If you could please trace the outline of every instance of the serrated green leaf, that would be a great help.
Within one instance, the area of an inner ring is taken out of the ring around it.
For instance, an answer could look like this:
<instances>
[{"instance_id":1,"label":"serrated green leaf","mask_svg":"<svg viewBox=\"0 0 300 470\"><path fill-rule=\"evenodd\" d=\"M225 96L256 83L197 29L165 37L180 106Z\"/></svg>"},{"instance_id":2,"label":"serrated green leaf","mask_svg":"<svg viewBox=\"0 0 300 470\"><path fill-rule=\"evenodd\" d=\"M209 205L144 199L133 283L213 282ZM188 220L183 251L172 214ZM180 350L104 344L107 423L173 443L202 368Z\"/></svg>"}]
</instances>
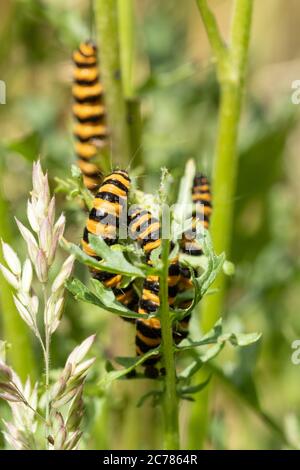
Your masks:
<instances>
[{"instance_id":1,"label":"serrated green leaf","mask_svg":"<svg viewBox=\"0 0 300 470\"><path fill-rule=\"evenodd\" d=\"M159 347L151 350L144 355L140 357L132 358L126 358L126 362L130 360L130 366L119 370L115 370L106 374L100 381L99 384L100 387L108 387L115 380L122 379L120 378L124 377L134 370L136 367L142 364L149 358L159 355L160 351ZM120 358L117 359L120 361Z\"/></svg>"},{"instance_id":2,"label":"serrated green leaf","mask_svg":"<svg viewBox=\"0 0 300 470\"><path fill-rule=\"evenodd\" d=\"M94 246L100 247L104 247L103 252L108 259L108 260L103 257L104 259L100 262L83 252L80 247L63 239L61 241L61 245L65 250L74 255L77 260L82 263L86 265L97 269L101 271L105 271L111 273L134 277L146 277L142 270L130 264L126 259L121 251L116 251L108 247L105 242L101 239L96 237L91 237L96 239L100 243L90 243L94 250Z\"/></svg>"},{"instance_id":3,"label":"serrated green leaf","mask_svg":"<svg viewBox=\"0 0 300 470\"><path fill-rule=\"evenodd\" d=\"M114 371L115 369L112 364L109 360L106 360L105 365L105 371L108 372Z\"/></svg>"},{"instance_id":4,"label":"serrated green leaf","mask_svg":"<svg viewBox=\"0 0 300 470\"><path fill-rule=\"evenodd\" d=\"M249 334L241 333L236 333L231 335L229 339L230 343L234 346L239 346L244 347L242 346L247 346L256 342L260 339L261 335L261 333L247 333Z\"/></svg>"},{"instance_id":5,"label":"serrated green leaf","mask_svg":"<svg viewBox=\"0 0 300 470\"><path fill-rule=\"evenodd\" d=\"M72 165L71 168L71 172L72 178L76 179L80 179L82 176L82 174L78 166L74 165Z\"/></svg>"},{"instance_id":6,"label":"serrated green leaf","mask_svg":"<svg viewBox=\"0 0 300 470\"><path fill-rule=\"evenodd\" d=\"M207 386L211 379L212 375L209 375L207 379L204 381L196 385L192 386L183 387L178 390L178 394L182 397L184 395L194 394L199 392L201 391Z\"/></svg>"},{"instance_id":7,"label":"serrated green leaf","mask_svg":"<svg viewBox=\"0 0 300 470\"><path fill-rule=\"evenodd\" d=\"M194 348L189 352L193 354L194 359L191 364L190 364L182 371L178 377L179 381L187 382L200 370L203 365L218 355L223 348L226 343L217 343L212 346L204 353L198 353Z\"/></svg>"},{"instance_id":8,"label":"serrated green leaf","mask_svg":"<svg viewBox=\"0 0 300 470\"><path fill-rule=\"evenodd\" d=\"M161 246L158 247L151 251L150 258L151 262L155 265L160 263L161 264L160 258L161 252Z\"/></svg>"},{"instance_id":9,"label":"serrated green leaf","mask_svg":"<svg viewBox=\"0 0 300 470\"><path fill-rule=\"evenodd\" d=\"M223 319L219 319L214 326L201 340L197 341L193 341L189 340L189 344L181 346L176 346L176 350L190 350L199 347L212 344L218 344L222 345L227 342L234 346L241 346L239 347L247 346L254 343L259 340L262 334L256 333L223 333L222 320Z\"/></svg>"},{"instance_id":10,"label":"serrated green leaf","mask_svg":"<svg viewBox=\"0 0 300 470\"><path fill-rule=\"evenodd\" d=\"M205 363L216 357L224 347L225 346L225 342L220 342L208 348L207 351L199 356L201 361L204 363Z\"/></svg>"},{"instance_id":11,"label":"serrated green leaf","mask_svg":"<svg viewBox=\"0 0 300 470\"><path fill-rule=\"evenodd\" d=\"M235 267L234 263L231 262L227 260L226 259L223 265L223 269L224 273L228 276L233 276L235 273Z\"/></svg>"},{"instance_id":12,"label":"serrated green leaf","mask_svg":"<svg viewBox=\"0 0 300 470\"><path fill-rule=\"evenodd\" d=\"M180 398L183 400L185 400L191 402L195 402L195 399L193 397L186 395L185 395Z\"/></svg>"},{"instance_id":13,"label":"serrated green leaf","mask_svg":"<svg viewBox=\"0 0 300 470\"><path fill-rule=\"evenodd\" d=\"M140 397L139 401L137 402L137 406L138 408L142 406L148 399L152 398L152 407L157 406L162 398L163 394L163 392L158 390L151 390Z\"/></svg>"},{"instance_id":14,"label":"serrated green leaf","mask_svg":"<svg viewBox=\"0 0 300 470\"><path fill-rule=\"evenodd\" d=\"M209 232L206 230L204 230L204 235L201 239L197 240L201 243L204 254L207 258L208 262L207 268L201 276L196 278L196 282L199 284L200 288L201 296L204 296L206 292L210 286L214 281L221 270L225 259L225 254L216 255L213 249L212 241Z\"/></svg>"},{"instance_id":15,"label":"serrated green leaf","mask_svg":"<svg viewBox=\"0 0 300 470\"><path fill-rule=\"evenodd\" d=\"M119 285L120 290L121 289L125 289L131 282L133 280L129 277L123 276L121 281Z\"/></svg>"},{"instance_id":16,"label":"serrated green leaf","mask_svg":"<svg viewBox=\"0 0 300 470\"><path fill-rule=\"evenodd\" d=\"M117 363L123 367L125 368L129 368L135 365L137 358L138 357L115 357L114 359L116 363Z\"/></svg>"},{"instance_id":17,"label":"serrated green leaf","mask_svg":"<svg viewBox=\"0 0 300 470\"><path fill-rule=\"evenodd\" d=\"M75 278L66 282L66 287L74 296L76 300L80 300L89 303L93 304L105 310L107 310L111 313L124 317L129 318L147 318L147 315L143 314L139 314L131 311L125 306L117 301L111 289L106 288L99 282L95 280L90 280L95 289L95 293L89 290L80 280Z\"/></svg>"},{"instance_id":18,"label":"serrated green leaf","mask_svg":"<svg viewBox=\"0 0 300 470\"><path fill-rule=\"evenodd\" d=\"M213 344L215 344L220 341L219 340L222 334L222 319L220 318L216 323L212 329L200 340L199 341L195 341L189 340L189 344L185 346L185 345L176 347L177 350L188 350L193 349L197 347Z\"/></svg>"},{"instance_id":19,"label":"serrated green leaf","mask_svg":"<svg viewBox=\"0 0 300 470\"><path fill-rule=\"evenodd\" d=\"M63 193L67 195L68 200L74 199L76 197L80 197L83 201L88 209L91 210L93 206L93 201L94 197L92 193L84 186L83 179L82 175L80 171L77 166L72 165L72 178L68 178L64 179L56 177L54 179L57 184L55 191L57 193ZM79 172L79 176L74 175L73 170L74 166Z\"/></svg>"},{"instance_id":20,"label":"serrated green leaf","mask_svg":"<svg viewBox=\"0 0 300 470\"><path fill-rule=\"evenodd\" d=\"M184 253L180 253L180 262L189 266L193 268L198 271L200 267L202 273L203 272L207 269L207 265L208 263L206 257L202 255L199 256L195 256Z\"/></svg>"},{"instance_id":21,"label":"serrated green leaf","mask_svg":"<svg viewBox=\"0 0 300 470\"><path fill-rule=\"evenodd\" d=\"M143 271L130 263L126 259L122 250L121 247L117 246L109 247L102 238L94 235L89 235L89 241L92 248L102 259L101 266L106 270L110 269L111 271L129 276L140 277L145 277Z\"/></svg>"},{"instance_id":22,"label":"serrated green leaf","mask_svg":"<svg viewBox=\"0 0 300 470\"><path fill-rule=\"evenodd\" d=\"M203 363L196 355L196 359L183 370L178 377L179 380L183 380L184 381L189 379L197 372L198 372L203 365Z\"/></svg>"}]
</instances>

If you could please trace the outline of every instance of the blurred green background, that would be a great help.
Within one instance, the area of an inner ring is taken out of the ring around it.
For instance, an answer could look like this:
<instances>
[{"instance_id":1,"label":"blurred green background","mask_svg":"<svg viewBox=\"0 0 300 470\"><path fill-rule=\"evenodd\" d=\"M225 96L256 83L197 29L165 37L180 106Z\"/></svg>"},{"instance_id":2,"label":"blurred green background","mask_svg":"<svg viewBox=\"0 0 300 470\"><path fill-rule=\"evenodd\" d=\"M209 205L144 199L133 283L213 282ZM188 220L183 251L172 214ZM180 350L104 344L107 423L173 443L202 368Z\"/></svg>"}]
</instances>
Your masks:
<instances>
[{"instance_id":1,"label":"blurred green background","mask_svg":"<svg viewBox=\"0 0 300 470\"><path fill-rule=\"evenodd\" d=\"M227 380L217 375L210 404L206 448L270 449L284 447L282 432L300 448L300 367L291 363L292 342L300 337L299 254L300 184L300 163L298 152L300 141L299 112L291 100L292 82L300 78L299 37L300 8L297 0L266 0L255 3L246 93L239 142L239 163L231 260L236 264L236 274L231 280L223 316L232 328L263 332L262 341L237 354L227 351L218 359L217 366L226 374ZM44 170L48 169L53 191L56 176L67 178L74 160L71 130L71 53L81 40L90 36L91 8L88 0L2 0L0 28L0 79L5 81L7 89L6 104L0 106L1 131L0 152L0 195L1 237L12 244L21 256L23 246L12 217L25 221L25 206L30 182L32 161L40 156ZM136 4L136 52L134 73L135 87L142 103L143 129L142 149L144 168L140 178L148 191L158 186L161 166L169 167L174 177L174 195L187 158L194 157L200 169L210 174L216 133L219 95L209 45L194 0L139 0ZM86 428L91 437L83 443L86 448L160 448L159 414L148 405L136 410L136 401L149 384L130 382L114 386L107 401L105 393L94 396L92 376L88 388ZM78 341L97 331L98 368L95 377L102 373L104 358L134 354L134 334L130 326L90 307L69 299L63 322L53 342L52 367L62 367L66 356ZM0 277L1 338L5 337L8 327L13 348L22 348L22 337L26 332L19 323L9 324L16 316L10 300L11 294ZM75 204L58 195L59 207L67 216L67 239L79 242L85 217ZM210 1L225 37L229 24L230 0ZM188 446L188 421L193 403L181 405L183 447ZM42 362L31 337L37 372L42 374ZM80 266L78 275L87 279L88 275ZM279 425L280 433L269 420L270 416ZM7 414L7 408L1 404L0 413Z\"/></svg>"}]
</instances>

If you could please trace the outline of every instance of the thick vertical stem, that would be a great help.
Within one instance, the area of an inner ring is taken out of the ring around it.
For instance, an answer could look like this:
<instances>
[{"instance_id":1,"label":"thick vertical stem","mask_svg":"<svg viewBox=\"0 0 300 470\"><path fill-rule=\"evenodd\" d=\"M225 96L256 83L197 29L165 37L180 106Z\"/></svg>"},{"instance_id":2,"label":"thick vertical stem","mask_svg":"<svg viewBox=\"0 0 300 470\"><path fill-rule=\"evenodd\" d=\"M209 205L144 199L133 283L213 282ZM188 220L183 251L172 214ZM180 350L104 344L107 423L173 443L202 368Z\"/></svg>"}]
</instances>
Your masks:
<instances>
[{"instance_id":1,"label":"thick vertical stem","mask_svg":"<svg viewBox=\"0 0 300 470\"><path fill-rule=\"evenodd\" d=\"M223 49L223 43L214 16L208 8L207 0L197 0L198 5L210 43L217 61L217 70L221 93L218 134L214 160L213 177L214 210L212 215L211 230L214 247L217 253L225 252L227 257L231 256L230 251L237 169L238 165L237 156L237 146L238 130L241 114L241 108L244 90L244 81L248 52L253 4L253 0L234 0L229 46L228 49ZM191 414L189 430L189 448L196 449L202 448L208 422L208 407L210 386L202 393L198 395ZM225 275L221 272L212 287L217 287L218 291L214 295L205 297L201 304L203 330L207 331L211 328L222 313L226 289L226 282ZM200 433L196 436L194 432L197 421L200 427ZM200 371L200 376L206 371ZM202 379L198 375L197 380Z\"/></svg>"},{"instance_id":2,"label":"thick vertical stem","mask_svg":"<svg viewBox=\"0 0 300 470\"><path fill-rule=\"evenodd\" d=\"M247 60L253 4L253 0L235 0L233 10L228 53L225 59L226 67L218 63L221 94L221 98L219 124L213 172L214 210L212 216L211 231L215 249L217 253L225 251L228 258L230 252L236 176L237 170L237 144L238 130L241 112L241 107L244 89L244 82ZM215 295L206 297L202 305L203 326L205 330L210 329L222 312L226 286L225 277L222 273L214 283L219 289ZM214 48L213 41L211 40L212 47ZM210 36L215 34L210 32Z\"/></svg>"},{"instance_id":3,"label":"thick vertical stem","mask_svg":"<svg viewBox=\"0 0 300 470\"><path fill-rule=\"evenodd\" d=\"M138 98L134 98L127 101L128 117L128 121L130 140L130 153L131 151L130 160L130 166L135 168L143 165L142 140L142 119L140 107L140 102Z\"/></svg>"},{"instance_id":4,"label":"thick vertical stem","mask_svg":"<svg viewBox=\"0 0 300 470\"><path fill-rule=\"evenodd\" d=\"M142 164L142 122L140 108L140 101L135 93L134 76L135 54L135 28L134 5L133 0L118 0L119 22L120 52L121 64L123 83L123 90L126 101L129 132L130 150L130 166L137 167Z\"/></svg>"},{"instance_id":5,"label":"thick vertical stem","mask_svg":"<svg viewBox=\"0 0 300 470\"><path fill-rule=\"evenodd\" d=\"M179 435L178 412L178 400L176 388L176 374L174 356L172 330L172 323L169 310L168 297L168 276L169 262L168 260L170 244L169 240L162 240L162 253L161 257L163 265L160 277L160 305L162 344L162 352L163 360L166 372L165 381L165 391L163 404L164 418L164 431L165 441L164 445L167 450L174 450L179 449Z\"/></svg>"},{"instance_id":6,"label":"thick vertical stem","mask_svg":"<svg viewBox=\"0 0 300 470\"><path fill-rule=\"evenodd\" d=\"M237 169L237 144L238 126L240 115L242 95L242 87L238 85L224 84L221 88L221 97L219 127L213 173L213 182L214 208L211 223L211 232L215 251L218 253L225 252L228 258L229 255L231 240L233 211L234 207L235 184ZM222 313L226 284L226 279L223 271L218 277L214 286L219 289L214 295L205 297L202 304L202 326L204 331L208 331L214 325L218 318Z\"/></svg>"},{"instance_id":7,"label":"thick vertical stem","mask_svg":"<svg viewBox=\"0 0 300 470\"><path fill-rule=\"evenodd\" d=\"M118 0L95 0L95 16L98 38L101 69L107 107L108 117L111 139L112 151L114 163L124 167L128 164L130 152L129 135L127 121L126 107L123 94L122 80L120 62L118 27Z\"/></svg>"},{"instance_id":8,"label":"thick vertical stem","mask_svg":"<svg viewBox=\"0 0 300 470\"><path fill-rule=\"evenodd\" d=\"M134 52L135 48L134 33L134 23L133 0L118 0L118 11L120 47L120 62L121 62L123 89L126 99L130 99L134 97L133 71L134 63Z\"/></svg>"}]
</instances>

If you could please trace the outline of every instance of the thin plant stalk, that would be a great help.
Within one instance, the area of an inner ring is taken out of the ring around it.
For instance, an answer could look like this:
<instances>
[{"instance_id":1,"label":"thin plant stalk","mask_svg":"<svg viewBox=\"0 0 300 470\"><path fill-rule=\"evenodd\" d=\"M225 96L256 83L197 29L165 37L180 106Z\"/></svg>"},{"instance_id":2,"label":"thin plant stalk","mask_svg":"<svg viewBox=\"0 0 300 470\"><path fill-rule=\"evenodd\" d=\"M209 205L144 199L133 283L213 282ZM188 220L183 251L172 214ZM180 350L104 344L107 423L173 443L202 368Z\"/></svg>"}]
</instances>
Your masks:
<instances>
[{"instance_id":1,"label":"thin plant stalk","mask_svg":"<svg viewBox=\"0 0 300 470\"><path fill-rule=\"evenodd\" d=\"M164 441L165 449L170 450L174 450L179 449L179 445L178 400L176 386L176 374L173 344L172 329L172 323L169 309L168 296L168 278L170 241L167 239L162 239L162 251L161 256L162 264L162 268L160 276L160 314L162 341L162 353L164 366L166 371L165 380L165 391L163 401L164 429Z\"/></svg>"},{"instance_id":2,"label":"thin plant stalk","mask_svg":"<svg viewBox=\"0 0 300 470\"><path fill-rule=\"evenodd\" d=\"M126 107L123 92L120 58L118 23L118 0L95 0L95 19L97 31L99 51L103 83L108 114L109 129L111 140L112 153L115 163L124 167L127 167L130 157L130 147Z\"/></svg>"},{"instance_id":3,"label":"thin plant stalk","mask_svg":"<svg viewBox=\"0 0 300 470\"><path fill-rule=\"evenodd\" d=\"M230 252L237 170L238 164L237 153L238 130L240 121L245 79L253 5L253 0L234 0L228 48L221 35L214 15L208 6L207 0L196 0L216 62L217 75L219 83L221 96L219 120L212 179L214 198L214 208L211 223L211 233L216 253L225 252L228 259ZM206 432L208 421L208 403L211 385L199 395L193 406L189 427L189 448L196 449L202 447ZM206 296L201 304L201 325L204 332L209 331L223 311L226 288L226 279L224 273L220 273L212 287L219 289L214 295ZM195 426L198 426L199 432L195 434ZM199 373L205 376L205 369Z\"/></svg>"},{"instance_id":4,"label":"thin plant stalk","mask_svg":"<svg viewBox=\"0 0 300 470\"><path fill-rule=\"evenodd\" d=\"M45 412L46 420L46 432L48 435L48 428L50 408L49 385L49 381L50 359L50 341L51 337L49 331L49 324L47 312L47 291L45 283L43 286L44 308L44 313L45 335L45 344L43 350L44 354L45 370L45 378L46 400Z\"/></svg>"}]
</instances>

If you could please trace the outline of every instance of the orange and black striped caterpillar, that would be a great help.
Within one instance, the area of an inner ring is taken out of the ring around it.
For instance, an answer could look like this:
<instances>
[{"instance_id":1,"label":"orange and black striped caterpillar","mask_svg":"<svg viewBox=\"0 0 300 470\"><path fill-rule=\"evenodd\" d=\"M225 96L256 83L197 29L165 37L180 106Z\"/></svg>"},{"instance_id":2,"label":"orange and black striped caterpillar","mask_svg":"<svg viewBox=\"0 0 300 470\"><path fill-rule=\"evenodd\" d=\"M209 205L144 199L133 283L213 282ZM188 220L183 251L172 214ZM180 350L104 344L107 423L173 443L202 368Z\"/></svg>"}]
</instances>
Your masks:
<instances>
[{"instance_id":1,"label":"orange and black striped caterpillar","mask_svg":"<svg viewBox=\"0 0 300 470\"><path fill-rule=\"evenodd\" d=\"M200 173L195 176L193 181L192 192L192 199L195 206L192 215L192 225L191 230L184 234L181 243L181 251L193 256L198 256L203 254L202 248L192 235L196 228L196 223L198 222L202 223L205 229L209 228L210 217L212 212L212 197L209 180L204 174ZM185 266L180 267L181 276L179 286L180 293L193 288L193 285L191 279L191 274L189 268ZM187 337L190 318L190 315L183 319L179 326L182 335ZM180 308L188 308L192 301L187 300L180 303Z\"/></svg>"},{"instance_id":2,"label":"orange and black striped caterpillar","mask_svg":"<svg viewBox=\"0 0 300 470\"><path fill-rule=\"evenodd\" d=\"M132 235L142 247L148 264L152 264L150 257L153 250L161 245L160 224L158 220L147 210L137 209L130 216L130 230ZM136 351L137 355L142 355L159 346L161 342L161 324L158 318L144 319L146 320L138 319L136 322ZM155 275L149 275L144 282L138 312L144 314L155 313L158 309L160 304L159 293L159 277ZM169 268L168 284L169 304L171 308L174 304L178 290L178 284L180 277L180 270L178 260L178 256L171 261ZM150 377L155 377L158 373L157 369L154 367L159 360L159 356L148 358L143 364L145 367L145 374ZM179 342L178 333L174 332L174 340Z\"/></svg>"},{"instance_id":3,"label":"orange and black striped caterpillar","mask_svg":"<svg viewBox=\"0 0 300 470\"><path fill-rule=\"evenodd\" d=\"M183 252L194 256L198 256L203 254L202 248L193 236L196 229L197 222L201 223L205 229L209 229L209 223L212 210L212 197L208 178L204 174L200 173L195 176L193 181L192 192L192 200L194 205L194 209L192 215L192 221L191 230L188 230L183 236L181 247Z\"/></svg>"},{"instance_id":4,"label":"orange and black striped caterpillar","mask_svg":"<svg viewBox=\"0 0 300 470\"><path fill-rule=\"evenodd\" d=\"M100 259L91 247L89 243L89 234L101 236L107 245L110 246L118 242L118 231L120 218L126 206L127 198L130 185L130 179L127 172L122 170L115 170L114 172L105 177L93 201L93 207L89 214L81 243L83 251L88 255L100 261ZM138 297L131 283L126 288L121 288L122 276L118 274L109 273L92 268L90 270L94 278L104 284L104 286L112 289L117 300L130 309L134 311L137 309Z\"/></svg>"},{"instance_id":5,"label":"orange and black striped caterpillar","mask_svg":"<svg viewBox=\"0 0 300 470\"><path fill-rule=\"evenodd\" d=\"M75 64L73 75L74 82L72 92L74 100L73 109L73 114L77 122L74 129L74 135L76 140L75 149L78 160L78 165L83 174L83 180L86 187L91 191L96 192L102 180L102 175L101 170L95 161L99 147L106 145L108 132L106 121L106 110L103 97L103 87L99 79L99 67L97 61L97 50L95 45L90 41L86 41L80 45L78 49L73 53L73 60Z\"/></svg>"}]
</instances>

